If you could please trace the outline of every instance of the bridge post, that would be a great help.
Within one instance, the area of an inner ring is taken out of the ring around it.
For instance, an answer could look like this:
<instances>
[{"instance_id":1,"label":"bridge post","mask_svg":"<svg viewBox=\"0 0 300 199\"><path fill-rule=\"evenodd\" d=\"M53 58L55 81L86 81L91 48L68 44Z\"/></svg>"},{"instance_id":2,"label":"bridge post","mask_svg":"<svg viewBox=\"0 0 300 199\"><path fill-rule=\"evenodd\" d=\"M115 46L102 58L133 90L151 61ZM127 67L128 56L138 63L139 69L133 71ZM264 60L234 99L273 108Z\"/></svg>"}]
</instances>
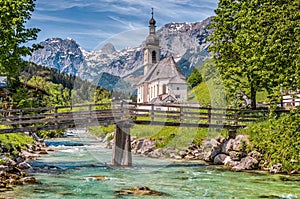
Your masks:
<instances>
[{"instance_id":1,"label":"bridge post","mask_svg":"<svg viewBox=\"0 0 300 199\"><path fill-rule=\"evenodd\" d=\"M19 126L21 129L22 125L23 115L23 110L20 110L19 113Z\"/></svg>"},{"instance_id":2,"label":"bridge post","mask_svg":"<svg viewBox=\"0 0 300 199\"><path fill-rule=\"evenodd\" d=\"M55 124L57 130L58 128L58 107L56 107L54 108L54 112Z\"/></svg>"},{"instance_id":3,"label":"bridge post","mask_svg":"<svg viewBox=\"0 0 300 199\"><path fill-rule=\"evenodd\" d=\"M132 159L131 148L130 129L130 124L122 122L121 123L117 123L115 126L114 139L113 151L112 158L112 165L119 166L132 166Z\"/></svg>"},{"instance_id":4,"label":"bridge post","mask_svg":"<svg viewBox=\"0 0 300 199\"><path fill-rule=\"evenodd\" d=\"M211 124L211 117L212 119L211 111L211 107L208 107L208 124Z\"/></svg>"}]
</instances>

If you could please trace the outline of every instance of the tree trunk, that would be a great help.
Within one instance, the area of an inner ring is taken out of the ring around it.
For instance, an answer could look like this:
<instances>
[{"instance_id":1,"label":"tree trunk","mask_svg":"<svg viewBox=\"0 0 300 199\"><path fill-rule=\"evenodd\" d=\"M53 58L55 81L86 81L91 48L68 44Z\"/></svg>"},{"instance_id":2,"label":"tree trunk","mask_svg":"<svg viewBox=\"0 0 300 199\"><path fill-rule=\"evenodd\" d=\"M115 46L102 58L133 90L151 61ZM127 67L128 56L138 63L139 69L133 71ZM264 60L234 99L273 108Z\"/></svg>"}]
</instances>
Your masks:
<instances>
[{"instance_id":1,"label":"tree trunk","mask_svg":"<svg viewBox=\"0 0 300 199\"><path fill-rule=\"evenodd\" d=\"M251 84L250 89L250 93L251 97L250 95L251 101L251 109L255 110L256 108L256 91L255 86L252 82Z\"/></svg>"}]
</instances>

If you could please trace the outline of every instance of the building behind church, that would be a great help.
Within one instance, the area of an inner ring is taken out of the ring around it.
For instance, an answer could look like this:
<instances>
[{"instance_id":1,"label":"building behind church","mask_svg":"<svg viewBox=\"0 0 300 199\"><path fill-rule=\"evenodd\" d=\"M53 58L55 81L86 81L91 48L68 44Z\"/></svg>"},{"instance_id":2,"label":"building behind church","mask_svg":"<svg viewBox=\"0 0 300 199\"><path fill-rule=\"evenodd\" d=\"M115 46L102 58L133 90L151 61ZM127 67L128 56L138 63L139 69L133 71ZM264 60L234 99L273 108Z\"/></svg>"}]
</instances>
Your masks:
<instances>
[{"instance_id":1,"label":"building behind church","mask_svg":"<svg viewBox=\"0 0 300 199\"><path fill-rule=\"evenodd\" d=\"M173 55L160 60L161 52L158 39L156 35L156 22L153 16L153 11L152 13L152 17L149 22L149 34L146 40L146 45L143 52L144 60L144 75L138 84L137 102L140 103L162 104L165 103L181 103L187 100L187 86L186 79L180 70L178 66L174 60Z\"/></svg>"}]
</instances>

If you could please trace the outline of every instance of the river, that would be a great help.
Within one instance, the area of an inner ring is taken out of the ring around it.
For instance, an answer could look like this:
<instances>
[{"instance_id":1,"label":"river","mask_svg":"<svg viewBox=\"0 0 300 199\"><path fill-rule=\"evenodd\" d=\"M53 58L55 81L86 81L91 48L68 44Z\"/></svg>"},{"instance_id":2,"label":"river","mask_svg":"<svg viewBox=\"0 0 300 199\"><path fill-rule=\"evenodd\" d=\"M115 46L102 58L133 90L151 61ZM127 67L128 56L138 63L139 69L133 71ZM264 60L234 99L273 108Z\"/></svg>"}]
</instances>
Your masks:
<instances>
[{"instance_id":1,"label":"river","mask_svg":"<svg viewBox=\"0 0 300 199\"><path fill-rule=\"evenodd\" d=\"M104 148L99 142L91 136L86 134L82 131L78 130L75 136L50 140L47 143L58 149L31 162L32 166L36 169L30 173L42 184L34 185L28 185L15 187L11 192L0 193L0 198L31 199L40 199L44 198L55 199L76 199L81 198L88 199L103 198L107 199L112 198L123 198L119 196L116 196L115 192L121 189L142 186L146 186L153 190L163 192L169 194L164 196L155 196L155 198L247 198L300 198L300 181L289 181L283 180L286 176L261 173L235 172L227 171L218 167L205 165L200 162L175 162L168 160L153 159L137 156L133 156L133 167L129 168L113 168L109 165L111 161L111 154L112 150ZM153 198L153 196L127 196L126 198ZM105 179L97 181L91 176L105 176Z\"/></svg>"}]
</instances>

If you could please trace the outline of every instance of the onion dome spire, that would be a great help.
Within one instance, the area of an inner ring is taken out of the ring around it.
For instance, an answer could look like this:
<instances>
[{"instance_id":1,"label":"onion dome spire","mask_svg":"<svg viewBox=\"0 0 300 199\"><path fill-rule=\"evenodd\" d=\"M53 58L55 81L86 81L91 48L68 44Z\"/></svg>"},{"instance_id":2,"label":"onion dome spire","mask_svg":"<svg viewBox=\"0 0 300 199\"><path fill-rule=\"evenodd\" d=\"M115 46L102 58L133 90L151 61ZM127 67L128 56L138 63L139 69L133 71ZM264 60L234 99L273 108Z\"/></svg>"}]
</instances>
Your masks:
<instances>
[{"instance_id":1,"label":"onion dome spire","mask_svg":"<svg viewBox=\"0 0 300 199\"><path fill-rule=\"evenodd\" d=\"M150 26L155 26L156 24L156 22L153 16L154 14L153 9L154 11L153 7L152 10L151 14L152 16L150 20L149 21Z\"/></svg>"}]
</instances>

